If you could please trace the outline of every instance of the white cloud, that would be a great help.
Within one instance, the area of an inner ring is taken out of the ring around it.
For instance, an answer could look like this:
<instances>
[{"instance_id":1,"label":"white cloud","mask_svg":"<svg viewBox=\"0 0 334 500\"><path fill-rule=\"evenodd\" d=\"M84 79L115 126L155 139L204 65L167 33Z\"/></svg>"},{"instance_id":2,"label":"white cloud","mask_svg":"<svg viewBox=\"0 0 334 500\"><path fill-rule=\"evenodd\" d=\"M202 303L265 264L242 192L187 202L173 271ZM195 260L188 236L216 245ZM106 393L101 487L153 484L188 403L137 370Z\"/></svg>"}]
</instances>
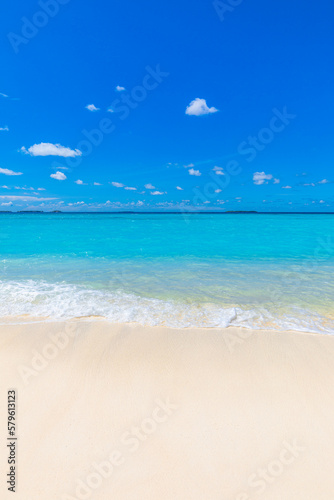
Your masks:
<instances>
[{"instance_id":1,"label":"white cloud","mask_svg":"<svg viewBox=\"0 0 334 500\"><path fill-rule=\"evenodd\" d=\"M79 179L73 182L77 183L76 184L80 185L84 185L83 181Z\"/></svg>"},{"instance_id":2,"label":"white cloud","mask_svg":"<svg viewBox=\"0 0 334 500\"><path fill-rule=\"evenodd\" d=\"M217 170L215 171L216 175L220 175L223 176L226 174L221 170Z\"/></svg>"},{"instance_id":3,"label":"white cloud","mask_svg":"<svg viewBox=\"0 0 334 500\"><path fill-rule=\"evenodd\" d=\"M326 202L324 200L320 200L319 204L320 202L321 204Z\"/></svg>"},{"instance_id":4,"label":"white cloud","mask_svg":"<svg viewBox=\"0 0 334 500\"><path fill-rule=\"evenodd\" d=\"M55 200L58 198L42 198L30 196L16 196L6 195L2 195L1 197L0 195L0 199L6 199L14 201L46 201Z\"/></svg>"},{"instance_id":5,"label":"white cloud","mask_svg":"<svg viewBox=\"0 0 334 500\"><path fill-rule=\"evenodd\" d=\"M184 189L179 186L176 186L176 189L180 191Z\"/></svg>"},{"instance_id":6,"label":"white cloud","mask_svg":"<svg viewBox=\"0 0 334 500\"><path fill-rule=\"evenodd\" d=\"M286 186L282 186L282 189L291 189L292 187L288 185Z\"/></svg>"},{"instance_id":7,"label":"white cloud","mask_svg":"<svg viewBox=\"0 0 334 500\"><path fill-rule=\"evenodd\" d=\"M124 189L127 190L136 191L137 189L138 188L125 186Z\"/></svg>"},{"instance_id":8,"label":"white cloud","mask_svg":"<svg viewBox=\"0 0 334 500\"><path fill-rule=\"evenodd\" d=\"M308 187L315 187L315 183L304 183L303 186Z\"/></svg>"},{"instance_id":9,"label":"white cloud","mask_svg":"<svg viewBox=\"0 0 334 500\"><path fill-rule=\"evenodd\" d=\"M191 163L187 165L184 165L185 168L191 168L195 166L193 165L195 164Z\"/></svg>"},{"instance_id":10,"label":"white cloud","mask_svg":"<svg viewBox=\"0 0 334 500\"><path fill-rule=\"evenodd\" d=\"M121 92L126 90L125 87L124 87L117 85L115 89L117 92Z\"/></svg>"},{"instance_id":11,"label":"white cloud","mask_svg":"<svg viewBox=\"0 0 334 500\"><path fill-rule=\"evenodd\" d=\"M234 199L238 200L242 200L242 197L237 197Z\"/></svg>"},{"instance_id":12,"label":"white cloud","mask_svg":"<svg viewBox=\"0 0 334 500\"><path fill-rule=\"evenodd\" d=\"M319 181L319 184L326 184L330 182L326 179L322 179L324 180Z\"/></svg>"},{"instance_id":13,"label":"white cloud","mask_svg":"<svg viewBox=\"0 0 334 500\"><path fill-rule=\"evenodd\" d=\"M272 179L274 177L270 174L265 174L265 172L255 172L253 175L253 180L255 185L261 185L265 183L269 183L267 181Z\"/></svg>"},{"instance_id":14,"label":"white cloud","mask_svg":"<svg viewBox=\"0 0 334 500\"><path fill-rule=\"evenodd\" d=\"M149 184L145 184L144 187L147 189L155 189L155 186L151 185L153 184L147 183Z\"/></svg>"},{"instance_id":15,"label":"white cloud","mask_svg":"<svg viewBox=\"0 0 334 500\"><path fill-rule=\"evenodd\" d=\"M274 178L274 184L276 184L280 183L280 180L276 178Z\"/></svg>"},{"instance_id":16,"label":"white cloud","mask_svg":"<svg viewBox=\"0 0 334 500\"><path fill-rule=\"evenodd\" d=\"M154 195L162 195L166 193L158 191L154 191L149 194Z\"/></svg>"},{"instance_id":17,"label":"white cloud","mask_svg":"<svg viewBox=\"0 0 334 500\"><path fill-rule=\"evenodd\" d=\"M55 174L51 174L50 177L57 180L62 180L60 181L67 179L66 175L63 173L59 171L58 170Z\"/></svg>"},{"instance_id":18,"label":"white cloud","mask_svg":"<svg viewBox=\"0 0 334 500\"><path fill-rule=\"evenodd\" d=\"M37 191L45 191L45 188L37 188Z\"/></svg>"},{"instance_id":19,"label":"white cloud","mask_svg":"<svg viewBox=\"0 0 334 500\"><path fill-rule=\"evenodd\" d=\"M195 170L192 168L188 170L189 174L195 176L201 176L201 174L199 170Z\"/></svg>"},{"instance_id":20,"label":"white cloud","mask_svg":"<svg viewBox=\"0 0 334 500\"><path fill-rule=\"evenodd\" d=\"M218 166L214 166L212 170L216 172L218 171L222 171L223 169L223 168Z\"/></svg>"},{"instance_id":21,"label":"white cloud","mask_svg":"<svg viewBox=\"0 0 334 500\"><path fill-rule=\"evenodd\" d=\"M93 185L96 186L100 186L103 184L97 183L99 182L94 182Z\"/></svg>"},{"instance_id":22,"label":"white cloud","mask_svg":"<svg viewBox=\"0 0 334 500\"><path fill-rule=\"evenodd\" d=\"M2 174L10 176L13 176L24 175L20 172L15 172L11 170L2 168L0 168L0 174Z\"/></svg>"},{"instance_id":23,"label":"white cloud","mask_svg":"<svg viewBox=\"0 0 334 500\"><path fill-rule=\"evenodd\" d=\"M215 193L219 193L223 191L221 189L217 189L216 188Z\"/></svg>"},{"instance_id":24,"label":"white cloud","mask_svg":"<svg viewBox=\"0 0 334 500\"><path fill-rule=\"evenodd\" d=\"M2 203L1 206L11 206L14 204L11 202L4 202L6 203Z\"/></svg>"},{"instance_id":25,"label":"white cloud","mask_svg":"<svg viewBox=\"0 0 334 500\"><path fill-rule=\"evenodd\" d=\"M9 131L9 130L8 126L3 126L5 127L0 127L0 131Z\"/></svg>"},{"instance_id":26,"label":"white cloud","mask_svg":"<svg viewBox=\"0 0 334 500\"><path fill-rule=\"evenodd\" d=\"M120 188L124 187L124 184L117 182L111 182L111 184L115 187Z\"/></svg>"},{"instance_id":27,"label":"white cloud","mask_svg":"<svg viewBox=\"0 0 334 500\"><path fill-rule=\"evenodd\" d=\"M0 97L1 96L5 98L8 98L9 96L3 93L0 93Z\"/></svg>"},{"instance_id":28,"label":"white cloud","mask_svg":"<svg viewBox=\"0 0 334 500\"><path fill-rule=\"evenodd\" d=\"M1 188L6 189L10 189L8 186L4 185L2 186L1 187Z\"/></svg>"},{"instance_id":29,"label":"white cloud","mask_svg":"<svg viewBox=\"0 0 334 500\"><path fill-rule=\"evenodd\" d=\"M97 108L94 104L90 104L84 107L90 111L94 112L100 110L100 108Z\"/></svg>"},{"instance_id":30,"label":"white cloud","mask_svg":"<svg viewBox=\"0 0 334 500\"><path fill-rule=\"evenodd\" d=\"M21 148L21 151L26 154L30 154L32 156L51 156L72 157L81 156L82 152L77 149L73 150L67 147L65 147L59 144L45 143L41 143L39 144L35 144L27 149L24 147Z\"/></svg>"},{"instance_id":31,"label":"white cloud","mask_svg":"<svg viewBox=\"0 0 334 500\"><path fill-rule=\"evenodd\" d=\"M187 107L185 113L188 115L200 116L203 115L215 113L219 110L214 107L208 108L210 107L208 107L205 99L197 98L196 97Z\"/></svg>"}]
</instances>

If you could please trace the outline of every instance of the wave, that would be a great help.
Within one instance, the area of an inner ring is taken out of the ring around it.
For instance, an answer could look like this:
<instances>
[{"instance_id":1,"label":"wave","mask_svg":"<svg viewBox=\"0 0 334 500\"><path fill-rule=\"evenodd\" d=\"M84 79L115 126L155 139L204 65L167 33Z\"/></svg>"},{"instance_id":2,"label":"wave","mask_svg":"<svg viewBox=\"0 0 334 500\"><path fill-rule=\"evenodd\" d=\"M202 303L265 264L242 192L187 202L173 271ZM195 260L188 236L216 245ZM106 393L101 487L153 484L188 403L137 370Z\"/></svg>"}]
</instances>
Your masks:
<instances>
[{"instance_id":1,"label":"wave","mask_svg":"<svg viewBox=\"0 0 334 500\"><path fill-rule=\"evenodd\" d=\"M149 326L165 326L179 328L195 327L210 328L225 328L229 326L234 326L257 329L294 330L298 331L334 334L334 325L333 321L314 312L295 307L286 312L275 313L264 307L243 308L239 306L225 306L209 303L191 303L143 297L133 294L117 291L101 290L64 283L49 283L42 281L27 280L22 282L8 281L0 281L0 317L8 323L8 318L15 318L15 322L24 322L23 316L44 320L67 320L75 318L83 318L102 317L113 323L136 323Z\"/></svg>"}]
</instances>

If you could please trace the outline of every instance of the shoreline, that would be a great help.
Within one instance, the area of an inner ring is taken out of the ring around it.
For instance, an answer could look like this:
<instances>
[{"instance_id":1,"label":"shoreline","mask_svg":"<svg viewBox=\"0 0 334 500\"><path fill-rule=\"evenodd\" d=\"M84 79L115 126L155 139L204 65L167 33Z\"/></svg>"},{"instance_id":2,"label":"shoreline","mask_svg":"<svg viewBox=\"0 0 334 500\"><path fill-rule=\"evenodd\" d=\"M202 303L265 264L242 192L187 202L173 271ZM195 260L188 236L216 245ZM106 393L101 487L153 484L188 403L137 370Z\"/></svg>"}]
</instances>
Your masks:
<instances>
[{"instance_id":1,"label":"shoreline","mask_svg":"<svg viewBox=\"0 0 334 500\"><path fill-rule=\"evenodd\" d=\"M75 317L66 319L62 318L57 319L45 317L41 318L28 315L25 315L0 318L0 336L2 327L15 327L34 325L43 325L52 327L66 324L75 325L88 324L86 325L103 324L108 328L121 328L158 329L177 331L184 331L205 332L210 331L223 334L232 331L235 333L240 331L240 336L244 335L246 337L249 332L254 333L268 333L272 334L289 333L299 335L307 335L334 336L334 332L326 331L322 331L300 330L284 328L279 329L272 327L255 328L248 326L239 326L229 325L225 327L199 326L184 326L184 327L164 325L149 325L136 322L113 322L102 316L89 316ZM23 316L29 316L27 319Z\"/></svg>"},{"instance_id":2,"label":"shoreline","mask_svg":"<svg viewBox=\"0 0 334 500\"><path fill-rule=\"evenodd\" d=\"M301 500L309 499L327 500L332 494L334 392L334 339L329 335L295 332L260 331L229 327L225 329L179 329L112 324L103 321L46 323L1 326L0 344L1 388L2 394L13 388L17 391L17 499L56 500L109 500L111 496L117 500L167 500L171 498L251 500L262 492L267 500ZM1 482L6 475L6 449L2 447ZM6 413L6 396L0 400L0 412ZM4 424L0 430L1 439L6 440ZM4 498L11 498L11 492L6 492Z\"/></svg>"}]
</instances>

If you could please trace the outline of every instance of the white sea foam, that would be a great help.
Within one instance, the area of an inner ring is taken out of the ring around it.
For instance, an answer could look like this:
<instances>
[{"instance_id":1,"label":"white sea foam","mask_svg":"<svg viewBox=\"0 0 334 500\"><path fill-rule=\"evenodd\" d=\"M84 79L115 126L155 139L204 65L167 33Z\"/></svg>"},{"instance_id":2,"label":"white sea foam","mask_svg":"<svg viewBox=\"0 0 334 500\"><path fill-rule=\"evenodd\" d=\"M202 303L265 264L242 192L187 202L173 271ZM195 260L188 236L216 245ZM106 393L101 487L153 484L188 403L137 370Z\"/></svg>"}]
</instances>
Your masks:
<instances>
[{"instance_id":1,"label":"white sea foam","mask_svg":"<svg viewBox=\"0 0 334 500\"><path fill-rule=\"evenodd\" d=\"M74 318L86 318L99 316L115 323L137 323L150 326L165 326L182 328L197 327L225 328L229 326L238 326L257 329L269 328L281 330L286 329L309 332L334 333L334 323L328 318L324 318L317 314L297 308L293 312L276 314L265 308L242 308L238 306L231 307L208 303L183 303L152 298L146 298L127 293L93 289L85 287L63 283L52 284L40 281L27 280L22 282L6 281L0 282L0 318L21 318L14 321L23 321L22 316L52 320L66 320Z\"/></svg>"}]
</instances>

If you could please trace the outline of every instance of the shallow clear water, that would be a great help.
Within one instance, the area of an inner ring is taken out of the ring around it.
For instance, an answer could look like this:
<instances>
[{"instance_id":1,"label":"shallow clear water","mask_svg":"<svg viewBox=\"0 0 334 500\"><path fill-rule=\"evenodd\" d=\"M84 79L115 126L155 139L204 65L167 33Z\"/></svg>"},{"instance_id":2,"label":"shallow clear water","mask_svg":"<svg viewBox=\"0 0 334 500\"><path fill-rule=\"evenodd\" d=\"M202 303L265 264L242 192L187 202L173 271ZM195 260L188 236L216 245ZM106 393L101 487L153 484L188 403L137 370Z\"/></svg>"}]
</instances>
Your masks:
<instances>
[{"instance_id":1,"label":"shallow clear water","mask_svg":"<svg viewBox=\"0 0 334 500\"><path fill-rule=\"evenodd\" d=\"M161 214L0 214L0 317L27 315L57 319L95 315L105 317L116 322L132 321L152 325L159 324L182 327L195 326L208 326L213 327L235 325L259 328L270 327L334 333L334 215L303 215Z\"/></svg>"}]
</instances>

